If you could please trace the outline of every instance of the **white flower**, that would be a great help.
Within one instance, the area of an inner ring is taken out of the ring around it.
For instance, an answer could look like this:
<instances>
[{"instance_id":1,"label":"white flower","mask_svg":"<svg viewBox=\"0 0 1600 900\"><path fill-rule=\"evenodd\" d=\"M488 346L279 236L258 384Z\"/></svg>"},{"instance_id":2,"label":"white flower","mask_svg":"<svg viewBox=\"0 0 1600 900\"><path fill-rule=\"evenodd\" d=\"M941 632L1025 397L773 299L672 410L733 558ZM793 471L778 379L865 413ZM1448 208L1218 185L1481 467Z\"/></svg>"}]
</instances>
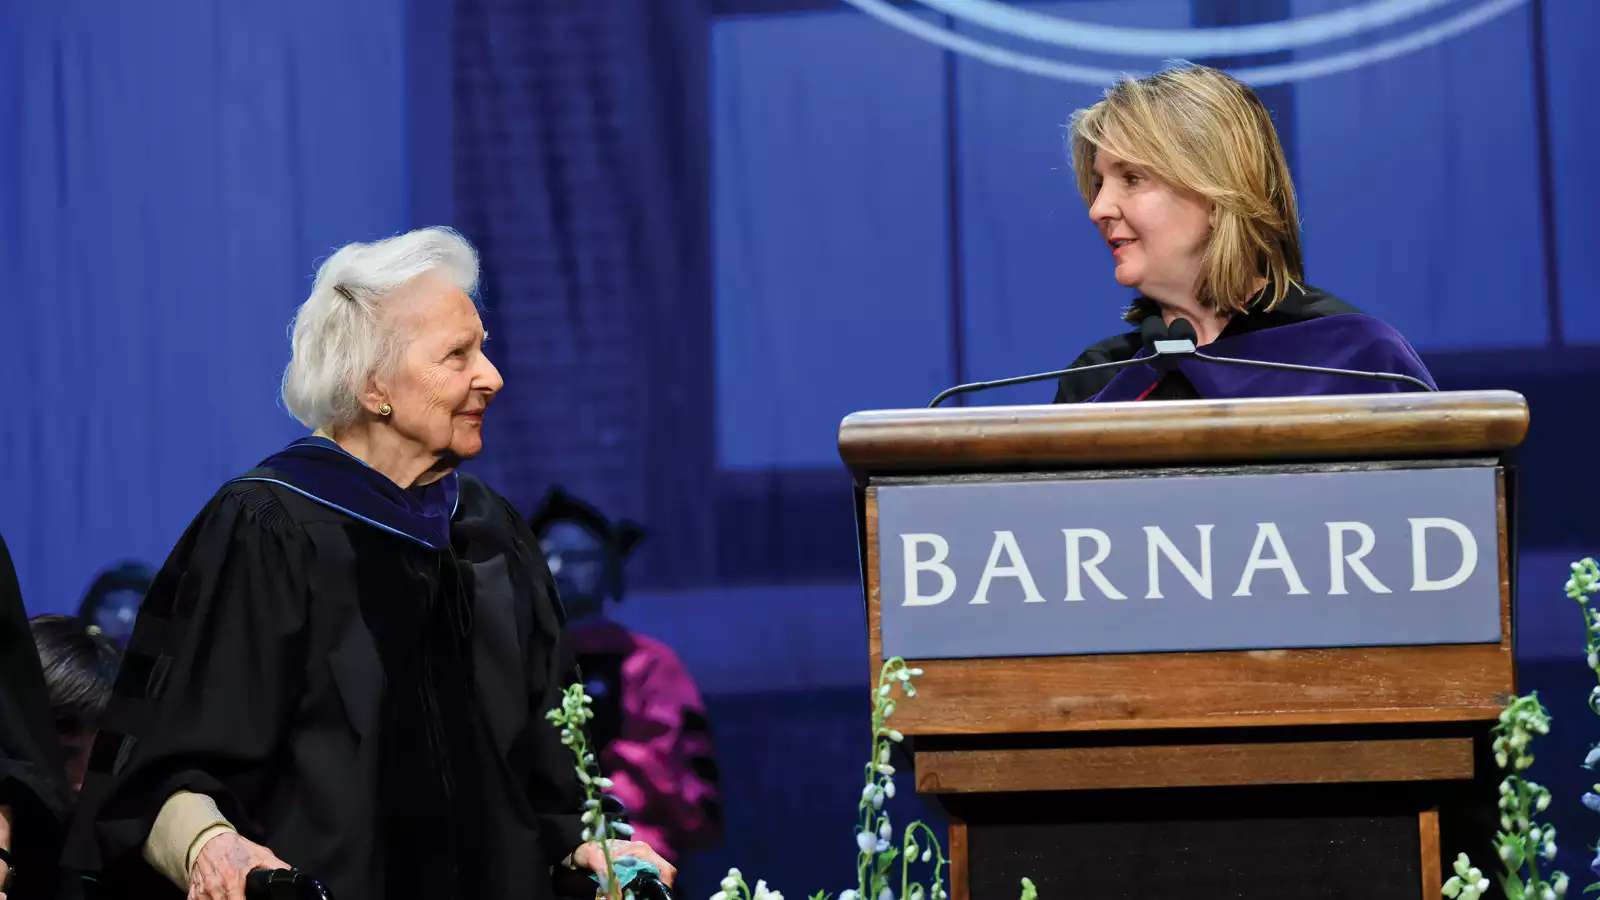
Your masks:
<instances>
[{"instance_id":1,"label":"white flower","mask_svg":"<svg viewBox=\"0 0 1600 900\"><path fill-rule=\"evenodd\" d=\"M862 831L857 833L856 838L857 845L861 853L872 853L875 842L874 837L869 831ZM843 899L841 894L841 900Z\"/></svg>"},{"instance_id":2,"label":"white flower","mask_svg":"<svg viewBox=\"0 0 1600 900\"><path fill-rule=\"evenodd\" d=\"M1552 886L1557 897L1564 897L1567 892L1568 886L1568 876L1564 873L1557 873L1557 874Z\"/></svg>"},{"instance_id":3,"label":"white flower","mask_svg":"<svg viewBox=\"0 0 1600 900\"><path fill-rule=\"evenodd\" d=\"M875 785L871 783L869 783L864 786L861 797L864 800L870 799L877 789Z\"/></svg>"},{"instance_id":4,"label":"white flower","mask_svg":"<svg viewBox=\"0 0 1600 900\"><path fill-rule=\"evenodd\" d=\"M893 780L887 780L883 786L883 791L886 796L892 799L895 795L895 784Z\"/></svg>"},{"instance_id":5,"label":"white flower","mask_svg":"<svg viewBox=\"0 0 1600 900\"><path fill-rule=\"evenodd\" d=\"M783 900L782 894L777 891L773 891L768 889L764 880L758 880L754 892L752 896L752 900Z\"/></svg>"},{"instance_id":6,"label":"white flower","mask_svg":"<svg viewBox=\"0 0 1600 900\"><path fill-rule=\"evenodd\" d=\"M894 900L894 895L891 889L886 885L879 893L877 900Z\"/></svg>"},{"instance_id":7,"label":"white flower","mask_svg":"<svg viewBox=\"0 0 1600 900\"><path fill-rule=\"evenodd\" d=\"M846 889L839 895L838 900L859 900L859 896L854 889Z\"/></svg>"},{"instance_id":8,"label":"white flower","mask_svg":"<svg viewBox=\"0 0 1600 900\"><path fill-rule=\"evenodd\" d=\"M892 837L892 830L890 822L886 818L880 825L878 832L879 839L887 840Z\"/></svg>"}]
</instances>

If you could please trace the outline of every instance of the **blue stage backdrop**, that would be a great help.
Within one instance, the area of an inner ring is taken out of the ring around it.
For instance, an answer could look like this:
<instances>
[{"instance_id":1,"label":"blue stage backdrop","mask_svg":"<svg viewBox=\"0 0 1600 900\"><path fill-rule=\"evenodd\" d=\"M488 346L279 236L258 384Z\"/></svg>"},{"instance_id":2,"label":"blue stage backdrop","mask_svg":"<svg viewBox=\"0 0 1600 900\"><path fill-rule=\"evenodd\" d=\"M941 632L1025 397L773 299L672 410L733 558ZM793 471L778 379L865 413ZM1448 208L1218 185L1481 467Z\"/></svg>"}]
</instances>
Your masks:
<instances>
[{"instance_id":1,"label":"blue stage backdrop","mask_svg":"<svg viewBox=\"0 0 1600 900\"><path fill-rule=\"evenodd\" d=\"M1597 383L1600 177L1591 159L1600 139L1592 61L1600 51L1600 8L1587 0L1448 0L1386 26L1304 46L1175 53L1119 39L1099 52L1056 48L908 4L814 0L693 0L532 4L501 0L360 0L243 5L191 0L150 5L0 0L0 260L8 277L0 338L0 519L32 612L69 610L98 569L128 556L158 563L214 487L299 432L275 400L288 320L319 260L339 244L442 221L460 227L484 252L491 351L509 378L476 469L524 509L555 481L649 527L620 616L678 646L708 693L728 780L731 837L700 873L731 860L793 892L846 883L867 671L848 485L833 448L838 418L855 408L919 406L948 382L1063 366L1086 344L1118 329L1119 290L1071 181L1061 127L1073 109L1094 101L1109 70L1144 71L1177 54L1256 72L1285 139L1301 193L1310 280L1400 327L1423 351L1445 388L1512 387L1529 395L1535 420L1522 460L1520 652L1574 747L1600 735L1582 704L1577 618L1558 590L1566 560L1600 550L1600 482L1589 476L1591 385ZM1063 21L1195 31L1392 6L1390 0L1011 0L1013 8ZM1557 816L1573 872L1592 824ZM1050 389L1035 386L982 401L1042 402ZM1052 78L971 58L972 51L1048 70ZM1578 784L1565 768L1547 777L1564 791Z\"/></svg>"}]
</instances>

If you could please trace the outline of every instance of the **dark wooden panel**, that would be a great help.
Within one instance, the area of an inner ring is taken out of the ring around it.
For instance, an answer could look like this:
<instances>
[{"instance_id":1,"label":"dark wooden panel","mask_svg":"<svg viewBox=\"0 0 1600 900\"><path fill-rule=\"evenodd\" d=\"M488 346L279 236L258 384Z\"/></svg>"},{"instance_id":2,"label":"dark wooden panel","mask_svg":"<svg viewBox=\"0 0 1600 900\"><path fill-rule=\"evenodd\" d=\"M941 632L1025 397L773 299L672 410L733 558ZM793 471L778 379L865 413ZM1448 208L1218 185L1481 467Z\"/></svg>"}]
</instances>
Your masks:
<instances>
[{"instance_id":1,"label":"dark wooden panel","mask_svg":"<svg viewBox=\"0 0 1600 900\"><path fill-rule=\"evenodd\" d=\"M916 472L1000 471L1005 469L1278 460L1325 460L1497 453L1520 444L1528 429L1528 410L1522 396L1508 390L1228 400L870 411L851 414L840 424L840 455L859 478L875 473Z\"/></svg>"},{"instance_id":2,"label":"dark wooden panel","mask_svg":"<svg viewBox=\"0 0 1600 900\"><path fill-rule=\"evenodd\" d=\"M989 749L916 752L916 784L920 793L986 793L1169 787L1209 787L1250 785L1384 782L1468 779L1473 775L1473 744L1469 737L1444 737L1330 741L1291 741Z\"/></svg>"},{"instance_id":3,"label":"dark wooden panel","mask_svg":"<svg viewBox=\"0 0 1600 900\"><path fill-rule=\"evenodd\" d=\"M1440 782L1401 785L1338 785L948 796L942 798L967 823L971 896L980 900L1007 900L1017 896L1019 878L1028 876L1038 885L1040 897L1104 900L1192 900L1196 898L1239 898L1243 900L1419 900L1418 810L1430 804Z\"/></svg>"}]
</instances>

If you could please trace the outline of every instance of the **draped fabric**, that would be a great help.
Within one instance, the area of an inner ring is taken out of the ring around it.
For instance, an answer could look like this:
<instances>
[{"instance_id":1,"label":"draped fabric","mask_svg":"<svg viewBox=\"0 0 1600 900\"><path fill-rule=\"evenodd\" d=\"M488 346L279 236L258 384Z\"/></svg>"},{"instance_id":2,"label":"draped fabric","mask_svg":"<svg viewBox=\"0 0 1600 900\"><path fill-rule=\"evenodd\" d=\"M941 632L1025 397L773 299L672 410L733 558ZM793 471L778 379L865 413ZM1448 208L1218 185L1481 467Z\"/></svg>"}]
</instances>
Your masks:
<instances>
[{"instance_id":1,"label":"draped fabric","mask_svg":"<svg viewBox=\"0 0 1600 900\"><path fill-rule=\"evenodd\" d=\"M710 398L705 81L708 11L696 0L642 4L622 0L534 5L516 0L457 0L455 33L456 85L455 132L456 224L479 247L485 262L486 326L507 386L486 424L485 476L529 509L548 483L558 482L612 515L673 524L643 545L632 564L640 576L666 582L705 578L716 555L708 520Z\"/></svg>"},{"instance_id":2,"label":"draped fabric","mask_svg":"<svg viewBox=\"0 0 1600 900\"><path fill-rule=\"evenodd\" d=\"M190 0L152 4L0 1L0 267L6 274L0 347L0 529L10 542L31 612L71 611L99 568L128 557L158 563L216 486L304 430L280 408L276 389L289 352L285 328L320 259L346 241L379 237L402 228L406 214L405 5L401 0L235 4Z\"/></svg>"}]
</instances>

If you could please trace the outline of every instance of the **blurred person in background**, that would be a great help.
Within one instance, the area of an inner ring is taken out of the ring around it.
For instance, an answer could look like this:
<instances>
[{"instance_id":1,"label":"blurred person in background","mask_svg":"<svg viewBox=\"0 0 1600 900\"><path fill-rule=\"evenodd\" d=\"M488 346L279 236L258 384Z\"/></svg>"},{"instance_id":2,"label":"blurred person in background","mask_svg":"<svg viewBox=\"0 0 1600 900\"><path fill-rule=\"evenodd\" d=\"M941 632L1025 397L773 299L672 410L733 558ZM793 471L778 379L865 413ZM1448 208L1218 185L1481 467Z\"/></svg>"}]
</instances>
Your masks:
<instances>
[{"instance_id":1,"label":"blurred person in background","mask_svg":"<svg viewBox=\"0 0 1600 900\"><path fill-rule=\"evenodd\" d=\"M87 625L76 617L51 614L34 617L29 623L42 672L57 740L63 754L67 789L75 797L81 789L90 749L109 701L120 660L120 650L94 625Z\"/></svg>"},{"instance_id":2,"label":"blurred person in background","mask_svg":"<svg viewBox=\"0 0 1600 900\"><path fill-rule=\"evenodd\" d=\"M89 587L79 605L78 618L85 623L96 627L120 649L126 648L134 626L141 603L153 580L154 573L149 566L136 560L125 560L100 572Z\"/></svg>"},{"instance_id":3,"label":"blurred person in background","mask_svg":"<svg viewBox=\"0 0 1600 900\"><path fill-rule=\"evenodd\" d=\"M676 865L687 854L711 846L721 835L723 821L719 783L709 722L699 688L675 652L662 642L635 632L605 616L605 605L624 599L624 563L646 532L631 520L612 521L591 504L557 487L547 492L529 522L539 540L569 619L569 645L594 702L595 719L589 724L602 769L615 785L608 793L621 803L637 837Z\"/></svg>"}]
</instances>

